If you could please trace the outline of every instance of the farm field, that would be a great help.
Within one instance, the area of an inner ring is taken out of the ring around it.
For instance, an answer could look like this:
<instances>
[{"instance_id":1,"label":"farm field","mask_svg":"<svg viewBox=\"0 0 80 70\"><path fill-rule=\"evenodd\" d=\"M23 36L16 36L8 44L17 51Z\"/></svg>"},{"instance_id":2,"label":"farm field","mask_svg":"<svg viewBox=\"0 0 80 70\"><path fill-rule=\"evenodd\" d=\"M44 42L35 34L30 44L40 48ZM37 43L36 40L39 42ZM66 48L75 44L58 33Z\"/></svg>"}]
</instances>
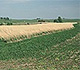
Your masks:
<instances>
[{"instance_id":1,"label":"farm field","mask_svg":"<svg viewBox=\"0 0 80 70\"><path fill-rule=\"evenodd\" d=\"M14 19L6 20L2 19L4 20L0 19L0 23L6 23L4 24L9 23L13 23L13 25L22 25L23 23L23 25L27 23L34 24L38 24L38 20L36 19L30 19L32 20L28 19L20 19L22 20L18 19ZM63 23L68 22L80 22L80 19L63 19ZM54 19L42 19L46 22L53 22L54 24Z\"/></svg>"},{"instance_id":2,"label":"farm field","mask_svg":"<svg viewBox=\"0 0 80 70\"><path fill-rule=\"evenodd\" d=\"M73 23L74 27L68 30L64 30L56 33L52 33L50 34L37 37L34 37L29 39L25 39L25 40L13 43L6 43L1 40L0 41L0 69L3 70L80 70L80 24L74 24Z\"/></svg>"},{"instance_id":3,"label":"farm field","mask_svg":"<svg viewBox=\"0 0 80 70\"><path fill-rule=\"evenodd\" d=\"M13 39L11 40L16 39L18 39L19 36L19 39L26 38L30 38L31 35L35 35L41 33L50 32L48 31L53 31L53 32L57 30L61 30L73 28L74 26L72 25L76 23L43 23L43 24L29 25L10 25L12 26L8 25L0 26L0 38L6 40Z\"/></svg>"},{"instance_id":4,"label":"farm field","mask_svg":"<svg viewBox=\"0 0 80 70\"><path fill-rule=\"evenodd\" d=\"M0 0L0 70L80 70L80 0Z\"/></svg>"}]
</instances>

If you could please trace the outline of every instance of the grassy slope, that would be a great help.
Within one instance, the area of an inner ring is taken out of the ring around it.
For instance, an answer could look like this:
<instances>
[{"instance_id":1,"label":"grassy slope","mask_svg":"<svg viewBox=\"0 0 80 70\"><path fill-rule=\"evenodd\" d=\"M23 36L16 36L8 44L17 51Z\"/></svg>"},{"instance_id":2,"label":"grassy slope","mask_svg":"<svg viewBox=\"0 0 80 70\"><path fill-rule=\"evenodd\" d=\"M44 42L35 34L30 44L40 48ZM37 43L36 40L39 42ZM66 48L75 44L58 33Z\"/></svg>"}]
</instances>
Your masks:
<instances>
[{"instance_id":1,"label":"grassy slope","mask_svg":"<svg viewBox=\"0 0 80 70\"><path fill-rule=\"evenodd\" d=\"M20 42L9 44L5 43L1 41L0 44L0 66L2 65L1 69L2 67L3 69L6 68L6 69L11 68L16 69L17 67L17 70L19 69L20 70L22 68L23 70L27 68L27 69L31 70L30 69L42 70L46 69L44 70L55 70L55 69L59 70L63 69L61 70L79 70L79 62L80 46L79 48L80 44L80 33L79 35L80 31L79 32L80 28L79 26L76 26L76 28L69 30L67 30L53 34L51 34L43 36L30 39L25 40ZM75 36L77 35L78 36L73 39L71 39ZM69 39L70 39L70 41L66 41ZM11 67L9 66L12 65ZM8 65L7 63L8 61Z\"/></svg>"}]
</instances>

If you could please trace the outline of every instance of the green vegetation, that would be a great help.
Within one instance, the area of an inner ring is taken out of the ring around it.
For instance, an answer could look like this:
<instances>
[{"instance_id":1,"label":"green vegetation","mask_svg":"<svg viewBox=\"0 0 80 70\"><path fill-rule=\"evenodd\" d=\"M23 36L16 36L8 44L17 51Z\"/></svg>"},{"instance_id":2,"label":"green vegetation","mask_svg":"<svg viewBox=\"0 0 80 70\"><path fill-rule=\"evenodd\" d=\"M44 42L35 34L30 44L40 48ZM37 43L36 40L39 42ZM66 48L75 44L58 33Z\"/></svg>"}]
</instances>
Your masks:
<instances>
[{"instance_id":1,"label":"green vegetation","mask_svg":"<svg viewBox=\"0 0 80 70\"><path fill-rule=\"evenodd\" d=\"M0 23L0 25L3 25L3 23Z\"/></svg>"},{"instance_id":2,"label":"green vegetation","mask_svg":"<svg viewBox=\"0 0 80 70\"><path fill-rule=\"evenodd\" d=\"M64 21L62 19L59 15L58 19L55 19L54 22L61 23Z\"/></svg>"},{"instance_id":3,"label":"green vegetation","mask_svg":"<svg viewBox=\"0 0 80 70\"><path fill-rule=\"evenodd\" d=\"M53 19L55 20L53 21L58 23L58 20L57 19Z\"/></svg>"},{"instance_id":4,"label":"green vegetation","mask_svg":"<svg viewBox=\"0 0 80 70\"><path fill-rule=\"evenodd\" d=\"M1 20L9 20L9 17L0 17Z\"/></svg>"},{"instance_id":5,"label":"green vegetation","mask_svg":"<svg viewBox=\"0 0 80 70\"><path fill-rule=\"evenodd\" d=\"M2 25L8 23L12 23L13 25L17 25L16 24L20 25L23 24L21 25L25 24L24 25L28 23L31 24L38 24L38 22L80 22L80 19L67 19L63 18L63 20L60 16L60 19L58 16L58 19L39 19L41 18L33 19L29 20L31 19L11 19L7 17L8 18L2 18L1 16L0 21L1 24L2 22Z\"/></svg>"},{"instance_id":6,"label":"green vegetation","mask_svg":"<svg viewBox=\"0 0 80 70\"><path fill-rule=\"evenodd\" d=\"M62 23L63 21L61 17L59 15L58 19L57 19L59 23Z\"/></svg>"},{"instance_id":7,"label":"green vegetation","mask_svg":"<svg viewBox=\"0 0 80 70\"><path fill-rule=\"evenodd\" d=\"M9 23L13 23L14 25L19 24L17 25L24 24L28 24L26 23L35 24L37 23L37 20L35 19L30 20L26 19L20 19L22 20L18 19L10 19L8 20L0 19L0 23L5 23L3 24Z\"/></svg>"},{"instance_id":8,"label":"green vegetation","mask_svg":"<svg viewBox=\"0 0 80 70\"><path fill-rule=\"evenodd\" d=\"M45 22L45 20L38 20L38 22Z\"/></svg>"},{"instance_id":9,"label":"green vegetation","mask_svg":"<svg viewBox=\"0 0 80 70\"><path fill-rule=\"evenodd\" d=\"M12 23L8 22L7 25L14 25Z\"/></svg>"},{"instance_id":10,"label":"green vegetation","mask_svg":"<svg viewBox=\"0 0 80 70\"><path fill-rule=\"evenodd\" d=\"M80 40L80 24L76 24L75 26L74 24L75 28L69 30L65 30L61 32L49 34L50 35L46 35L29 39L26 39L26 40L14 43L6 43L2 41L0 41L0 62L5 63L2 65L6 65L4 67L4 69L6 68L8 70L8 69L15 70L34 70L32 69L39 70L78 70L80 69L79 64L80 57L79 59L80 51L80 42L79 44ZM8 62L12 64L14 65L12 66L7 65L8 63ZM10 67L6 67L8 66ZM13 67L14 66L16 67Z\"/></svg>"},{"instance_id":11,"label":"green vegetation","mask_svg":"<svg viewBox=\"0 0 80 70\"><path fill-rule=\"evenodd\" d=\"M63 22L80 22L80 19L63 19Z\"/></svg>"},{"instance_id":12,"label":"green vegetation","mask_svg":"<svg viewBox=\"0 0 80 70\"><path fill-rule=\"evenodd\" d=\"M63 18L63 20L62 18L63 22L80 22L80 19L69 19ZM54 20L56 20L58 23L57 19L44 19L46 22L54 22Z\"/></svg>"}]
</instances>

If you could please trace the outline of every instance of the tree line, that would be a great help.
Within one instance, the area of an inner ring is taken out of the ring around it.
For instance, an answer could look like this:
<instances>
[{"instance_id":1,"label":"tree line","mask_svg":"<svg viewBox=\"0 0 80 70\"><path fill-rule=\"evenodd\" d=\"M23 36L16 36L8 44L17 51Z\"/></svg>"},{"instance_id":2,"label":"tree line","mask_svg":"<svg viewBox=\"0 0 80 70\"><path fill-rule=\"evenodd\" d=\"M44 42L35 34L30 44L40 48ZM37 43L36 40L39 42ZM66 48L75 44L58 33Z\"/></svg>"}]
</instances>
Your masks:
<instances>
[{"instance_id":1,"label":"tree line","mask_svg":"<svg viewBox=\"0 0 80 70\"><path fill-rule=\"evenodd\" d=\"M6 20L9 20L9 17L0 17L0 19L4 20L2 19Z\"/></svg>"},{"instance_id":2,"label":"tree line","mask_svg":"<svg viewBox=\"0 0 80 70\"><path fill-rule=\"evenodd\" d=\"M56 19L54 19L54 22L61 23L63 22L62 18L60 16Z\"/></svg>"},{"instance_id":3,"label":"tree line","mask_svg":"<svg viewBox=\"0 0 80 70\"><path fill-rule=\"evenodd\" d=\"M53 20L53 22L60 23L64 22L63 21L63 19L59 16L58 18ZM45 22L47 21L39 18L37 18L37 21L40 22Z\"/></svg>"}]
</instances>

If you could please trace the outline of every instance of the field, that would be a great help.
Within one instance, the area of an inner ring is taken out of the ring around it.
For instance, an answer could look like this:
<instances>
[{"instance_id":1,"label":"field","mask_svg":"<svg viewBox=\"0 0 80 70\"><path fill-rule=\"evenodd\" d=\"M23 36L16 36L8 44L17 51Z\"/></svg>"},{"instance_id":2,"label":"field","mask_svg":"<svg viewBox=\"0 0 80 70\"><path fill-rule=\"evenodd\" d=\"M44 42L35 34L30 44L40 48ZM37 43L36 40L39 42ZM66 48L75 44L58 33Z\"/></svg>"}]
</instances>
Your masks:
<instances>
[{"instance_id":1,"label":"field","mask_svg":"<svg viewBox=\"0 0 80 70\"><path fill-rule=\"evenodd\" d=\"M14 19L6 20L2 19L4 20L0 19L0 23L8 23L9 22L15 24L26 24L24 23L36 24L37 22L37 20L33 19L32 20L20 19L22 20Z\"/></svg>"},{"instance_id":2,"label":"field","mask_svg":"<svg viewBox=\"0 0 80 70\"><path fill-rule=\"evenodd\" d=\"M14 25L8 26L10 25L5 26L4 24L4 26L0 26L0 38L6 40L12 40L12 41L16 39L21 40L19 39L26 38L31 38L29 37L33 35L37 36L37 34L39 34L47 32L47 33L51 31L53 32L57 30L61 30L73 28L74 26L72 25L76 23L43 23L43 24L29 25Z\"/></svg>"},{"instance_id":3,"label":"field","mask_svg":"<svg viewBox=\"0 0 80 70\"><path fill-rule=\"evenodd\" d=\"M0 70L80 70L80 24L72 24L75 26L73 27L71 23L71 29L64 30L57 32L53 33L55 32L49 34L37 37L34 37L29 39L25 39L25 40L12 43L7 43L2 40L0 40ZM62 25L61 26L62 28Z\"/></svg>"},{"instance_id":4,"label":"field","mask_svg":"<svg viewBox=\"0 0 80 70\"><path fill-rule=\"evenodd\" d=\"M38 24L38 23L37 19L20 19L22 20L18 19L12 19L8 20L0 19L0 23L6 23L4 24L9 23L13 23L15 25L20 25L28 23L31 24ZM80 19L63 19L63 23L68 22L80 22ZM54 19L42 19L46 22L54 22Z\"/></svg>"}]
</instances>

